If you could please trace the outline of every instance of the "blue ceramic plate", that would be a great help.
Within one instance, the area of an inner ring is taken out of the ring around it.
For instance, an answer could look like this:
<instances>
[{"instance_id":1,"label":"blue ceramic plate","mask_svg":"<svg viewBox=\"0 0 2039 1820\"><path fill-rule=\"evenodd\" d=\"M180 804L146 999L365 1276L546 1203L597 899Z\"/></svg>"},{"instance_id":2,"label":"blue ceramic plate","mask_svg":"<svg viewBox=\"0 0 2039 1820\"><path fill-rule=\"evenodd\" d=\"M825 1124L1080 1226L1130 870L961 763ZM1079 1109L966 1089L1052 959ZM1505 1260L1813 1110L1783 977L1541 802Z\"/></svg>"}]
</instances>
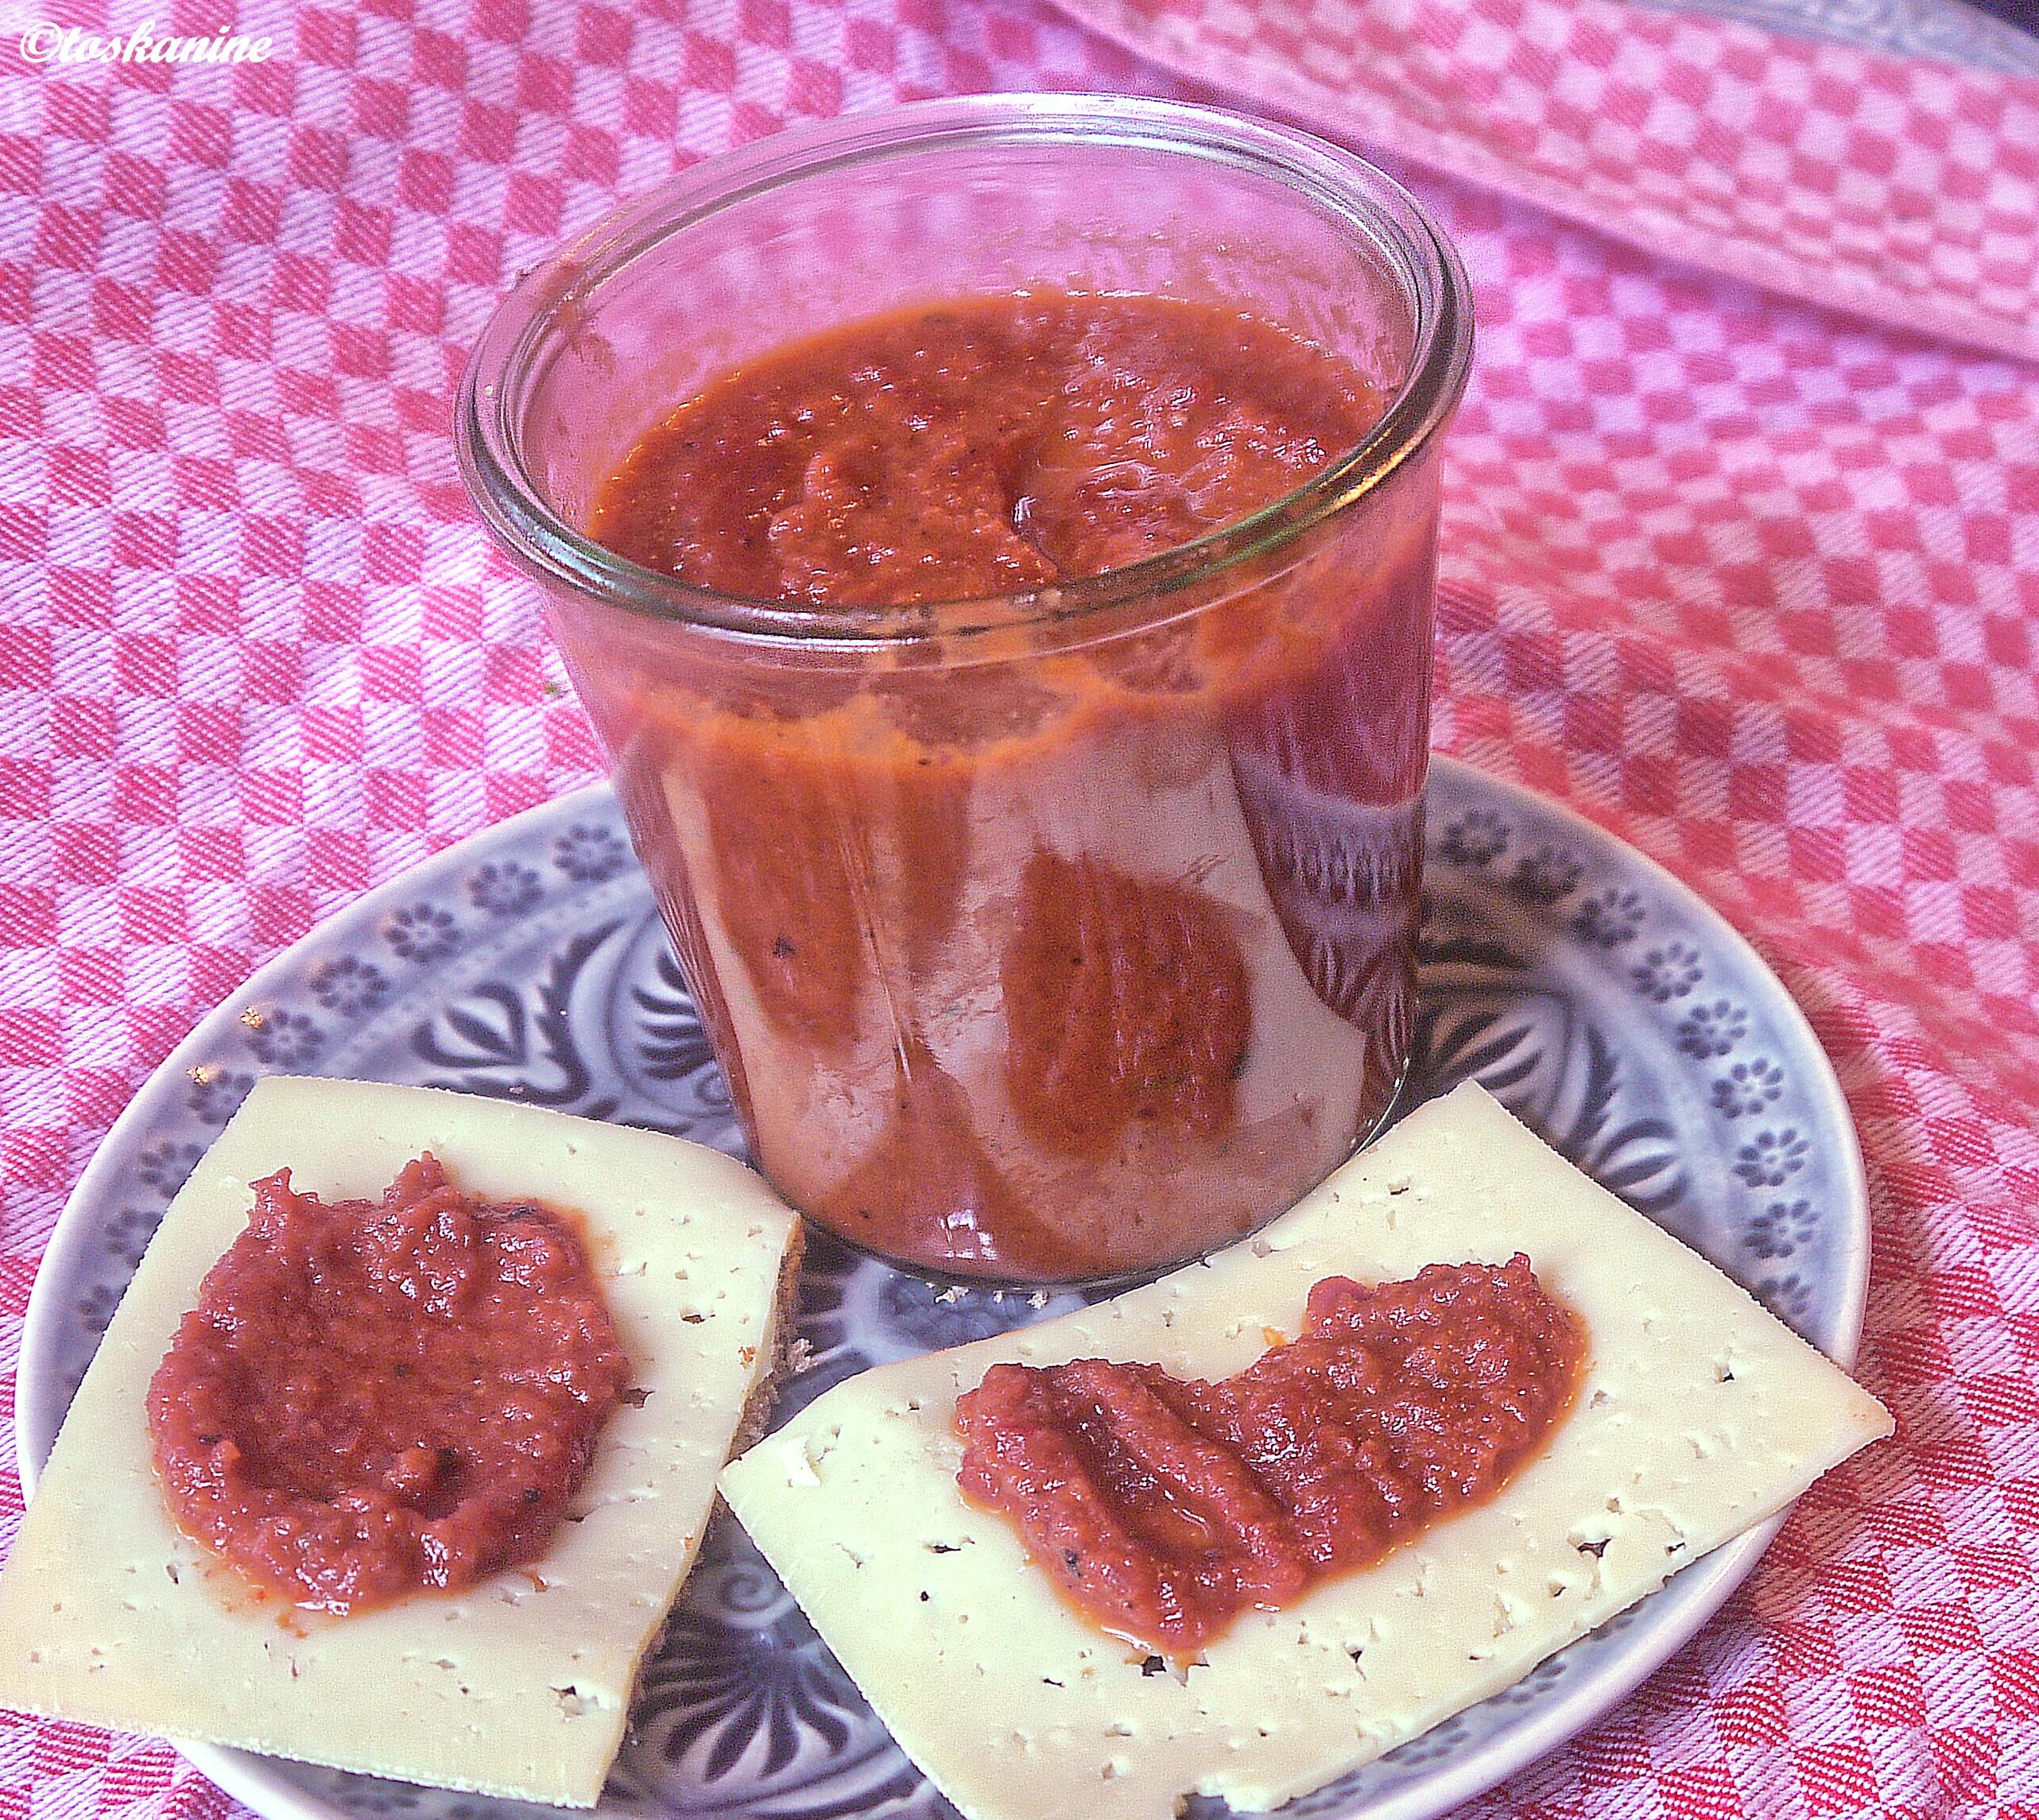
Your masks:
<instances>
[{"instance_id":1,"label":"blue ceramic plate","mask_svg":"<svg viewBox=\"0 0 2039 1820\"><path fill-rule=\"evenodd\" d=\"M1476 1077L1580 1167L1718 1263L1830 1355L1851 1360L1860 1331L1868 1220L1859 1151L1832 1072L1793 1002L1754 952L1715 914L1661 869L1571 813L1452 762L1433 767L1414 1100ZM88 1168L52 1239L27 1317L17 1398L21 1467L31 1484L120 1295L169 1198L258 1075L308 1072L448 1086L668 1129L738 1152L730 1102L606 787L593 788L494 827L369 895L274 962L202 1025L138 1094ZM951 1811L904 1758L741 1532L725 1516L713 1529L663 1644L648 1665L603 1810L654 1820L934 1819ZM1684 1642L1756 1562L1769 1529L1728 1546L1508 1690L1282 1811L1293 1820L1428 1820L1531 1760L1601 1714ZM804 1274L801 1319L812 1365L785 1388L782 1414L866 1365L970 1340L1074 1306L1075 1299L944 1292L816 1239ZM510 1820L520 1804L405 1786L208 1747L183 1747L200 1769L271 1820L401 1814L425 1820Z\"/></svg>"}]
</instances>

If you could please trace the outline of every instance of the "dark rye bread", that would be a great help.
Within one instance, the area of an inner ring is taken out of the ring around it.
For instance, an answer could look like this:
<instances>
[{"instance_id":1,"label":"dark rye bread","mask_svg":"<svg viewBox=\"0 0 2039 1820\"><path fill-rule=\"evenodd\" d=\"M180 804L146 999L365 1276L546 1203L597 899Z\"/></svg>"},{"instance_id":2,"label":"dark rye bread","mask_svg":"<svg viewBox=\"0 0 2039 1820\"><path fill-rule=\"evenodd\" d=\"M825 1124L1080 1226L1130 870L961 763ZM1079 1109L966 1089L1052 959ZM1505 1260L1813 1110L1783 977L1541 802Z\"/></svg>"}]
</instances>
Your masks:
<instances>
[{"instance_id":1,"label":"dark rye bread","mask_svg":"<svg viewBox=\"0 0 2039 1820\"><path fill-rule=\"evenodd\" d=\"M805 1226L797 1224L787 1244L765 1341L770 1362L750 1394L727 1458L735 1459L769 1432L780 1384L800 1369L804 1343L796 1330L800 1271L805 1247Z\"/></svg>"}]
</instances>

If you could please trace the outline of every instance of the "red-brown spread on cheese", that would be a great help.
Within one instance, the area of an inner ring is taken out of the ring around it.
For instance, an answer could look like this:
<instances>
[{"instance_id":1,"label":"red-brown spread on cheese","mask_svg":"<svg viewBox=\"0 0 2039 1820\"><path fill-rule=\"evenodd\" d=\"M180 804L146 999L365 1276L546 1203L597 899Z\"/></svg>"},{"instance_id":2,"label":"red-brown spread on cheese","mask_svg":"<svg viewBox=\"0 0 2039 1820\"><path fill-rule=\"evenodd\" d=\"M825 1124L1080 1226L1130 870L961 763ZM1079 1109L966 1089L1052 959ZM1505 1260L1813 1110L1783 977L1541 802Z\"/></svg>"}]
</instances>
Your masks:
<instances>
[{"instance_id":1,"label":"red-brown spread on cheese","mask_svg":"<svg viewBox=\"0 0 2039 1820\"><path fill-rule=\"evenodd\" d=\"M948 1272L1047 1282L1150 1268L1223 1244L1280 1210L1342 1158L1386 1109L1405 1052L1427 728L1432 521L1412 485L1367 521L1176 602L1168 623L997 663L844 664L818 651L750 664L700 660L685 642L613 624L572 639L580 691L610 746L638 844L762 1168L801 1210L853 1241ZM769 354L717 380L644 437L595 501L591 534L638 563L740 596L889 609L1060 584L1177 547L1279 500L1365 440L1383 404L1353 366L1270 323L1223 307L1135 296L986 297L872 319Z\"/></svg>"},{"instance_id":2,"label":"red-brown spread on cheese","mask_svg":"<svg viewBox=\"0 0 2039 1820\"><path fill-rule=\"evenodd\" d=\"M592 1460L599 1431L626 1388L631 1373L572 1217L533 1202L490 1205L461 1192L428 1154L405 1166L380 1201L328 1202L293 1190L287 1170L256 1183L250 1225L211 1271L151 1384L147 1405L157 1470L175 1520L258 1583L304 1605L346 1613L424 1589L455 1589L542 1554Z\"/></svg>"},{"instance_id":3,"label":"red-brown spread on cheese","mask_svg":"<svg viewBox=\"0 0 2039 1820\"><path fill-rule=\"evenodd\" d=\"M1369 1287L1337 1276L1320 1281L1308 1295L1303 1333L1225 1380L1180 1380L1154 1365L1083 1359L1045 1369L1001 1363L958 1403L957 1423L967 1447L958 1481L967 1498L1006 1514L1066 1596L1099 1624L1145 1648L1181 1657L1217 1636L1242 1609L1289 1604L1321 1579L1370 1564L1440 1517L1494 1495L1541 1446L1573 1400L1585 1353L1582 1324L1544 1289L1521 1254L1506 1264L1430 1265L1410 1280Z\"/></svg>"}]
</instances>

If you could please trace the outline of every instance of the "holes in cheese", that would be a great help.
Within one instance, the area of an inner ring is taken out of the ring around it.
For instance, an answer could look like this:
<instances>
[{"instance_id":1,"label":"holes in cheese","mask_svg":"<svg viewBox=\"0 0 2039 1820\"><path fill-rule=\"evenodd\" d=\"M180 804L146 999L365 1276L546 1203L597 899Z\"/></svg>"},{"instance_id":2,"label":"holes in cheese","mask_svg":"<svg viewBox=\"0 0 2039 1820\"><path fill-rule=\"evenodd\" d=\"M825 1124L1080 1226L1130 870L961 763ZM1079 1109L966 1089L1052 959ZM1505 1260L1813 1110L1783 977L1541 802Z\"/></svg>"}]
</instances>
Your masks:
<instances>
[{"instance_id":1,"label":"holes in cheese","mask_svg":"<svg viewBox=\"0 0 2039 1820\"><path fill-rule=\"evenodd\" d=\"M970 1820L1171 1820L1183 1796L1200 1793L1258 1812L1318 1787L1513 1682L1710 1549L1777 1511L1822 1471L1890 1427L1881 1408L1717 1271L1563 1162L1475 1086L1419 1109L1251 1242L1100 1306L1014 1334L868 1373L834 1388L722 1474L725 1497L900 1744ZM1179 1675L1161 1656L1112 1647L1047 1583L1003 1517L971 1507L957 1489L956 1401L1001 1361L1050 1365L1083 1357L1155 1364L1176 1377L1217 1379L1242 1369L1262 1351L1262 1329L1299 1332L1310 1287L1329 1275L1394 1281L1436 1262L1503 1263L1519 1250L1591 1335L1580 1396L1543 1449L1497 1498L1440 1521L1412 1545L1277 1612L1248 1611ZM1733 1428L1737 1444L1701 1455L1685 1438Z\"/></svg>"},{"instance_id":2,"label":"holes in cheese","mask_svg":"<svg viewBox=\"0 0 2039 1820\"><path fill-rule=\"evenodd\" d=\"M638 1663L679 1589L713 1506L715 1473L747 1425L773 1360L798 1238L796 1222L756 1175L720 1154L671 1138L473 1096L359 1082L274 1078L260 1082L171 1206L76 1396L0 1582L0 1705L126 1729L204 1741L410 1780L567 1805L592 1806L621 1740ZM377 1195L421 1151L431 1151L465 1188L489 1201L535 1198L578 1214L638 1392L608 1421L575 1508L539 1561L496 1574L461 1593L424 1595L340 1618L266 1601L172 1524L151 1467L143 1406L149 1379L206 1272L245 1226L250 1183L288 1166L297 1186L331 1198ZM672 1284L682 1269L713 1285L689 1323Z\"/></svg>"}]
</instances>

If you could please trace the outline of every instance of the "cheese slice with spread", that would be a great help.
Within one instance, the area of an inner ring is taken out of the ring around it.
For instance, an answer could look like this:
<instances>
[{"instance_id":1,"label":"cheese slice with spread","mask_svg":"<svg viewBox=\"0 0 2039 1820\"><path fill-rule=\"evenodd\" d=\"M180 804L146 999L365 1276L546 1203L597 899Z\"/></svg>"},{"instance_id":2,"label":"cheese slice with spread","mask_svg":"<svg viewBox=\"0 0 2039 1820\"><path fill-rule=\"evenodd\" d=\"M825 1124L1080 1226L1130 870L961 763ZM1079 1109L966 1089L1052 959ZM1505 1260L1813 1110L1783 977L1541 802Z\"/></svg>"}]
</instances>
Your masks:
<instances>
[{"instance_id":1,"label":"cheese slice with spread","mask_svg":"<svg viewBox=\"0 0 2039 1820\"><path fill-rule=\"evenodd\" d=\"M1331 1780L1500 1690L1716 1546L1781 1509L1822 1472L1891 1427L1882 1408L1717 1270L1572 1168L1475 1086L1421 1108L1253 1240L1113 1301L1014 1334L869 1372L829 1392L724 1471L726 1498L900 1744L969 1820L1168 1820L1192 1792L1264 1811ZM1092 1624L1054 1590L1004 1517L967 1504L959 1493L956 1400L1002 1360L1046 1365L1085 1357L1157 1364L1178 1377L1224 1377L1300 1330L1308 1291L1328 1275L1397 1281L1433 1262L1504 1264L1518 1251L1587 1326L1587 1359L1575 1402L1545 1446L1491 1501L1448 1517L1370 1568L1320 1585L1290 1607L1246 1612L1179 1677Z\"/></svg>"},{"instance_id":2,"label":"cheese slice with spread","mask_svg":"<svg viewBox=\"0 0 2039 1820\"><path fill-rule=\"evenodd\" d=\"M637 1667L682 1582L712 1511L715 1480L772 1366L798 1229L793 1218L756 1175L720 1153L680 1140L471 1095L352 1082L277 1078L260 1082L170 1206L72 1406L0 1581L0 1706L297 1758L400 1779L574 1806L593 1806L622 1739ZM331 1200L379 1197L403 1165L428 1149L461 1187L486 1200L534 1199L580 1215L591 1258L632 1371L633 1392L604 1427L587 1476L543 1558L455 1593L428 1593L343 1617L303 1610L261 1593L173 1524L155 1475L144 1409L149 1383L208 1269L247 1223L250 1183L287 1166L297 1188Z\"/></svg>"}]
</instances>

